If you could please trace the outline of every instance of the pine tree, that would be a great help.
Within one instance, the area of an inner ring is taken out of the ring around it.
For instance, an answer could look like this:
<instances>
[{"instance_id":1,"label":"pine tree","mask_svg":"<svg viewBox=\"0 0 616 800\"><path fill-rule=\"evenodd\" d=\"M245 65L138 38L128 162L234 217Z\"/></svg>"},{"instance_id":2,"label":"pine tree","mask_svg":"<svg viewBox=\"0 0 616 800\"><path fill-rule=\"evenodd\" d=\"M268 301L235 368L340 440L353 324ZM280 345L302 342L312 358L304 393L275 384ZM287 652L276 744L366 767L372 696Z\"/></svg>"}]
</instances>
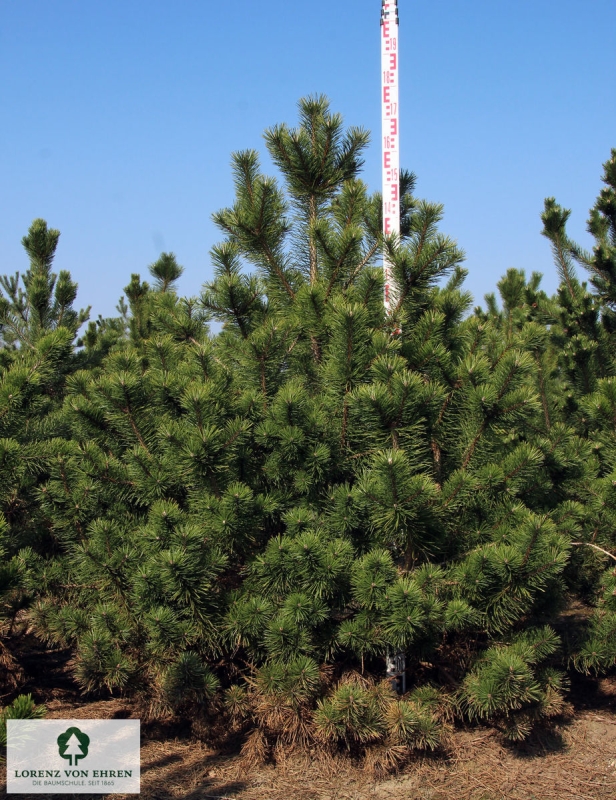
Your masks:
<instances>
[{"instance_id":1,"label":"pine tree","mask_svg":"<svg viewBox=\"0 0 616 800\"><path fill-rule=\"evenodd\" d=\"M75 335L80 326L88 319L89 309L77 312L71 308L77 293L77 286L67 271L63 270L56 276L51 270L60 234L58 230L48 228L45 220L35 219L26 236L21 240L30 260L30 267L20 279L19 271L12 276L0 276L0 285L6 296L0 292L0 324L4 346L19 345L32 348L43 334L62 327Z\"/></svg>"},{"instance_id":2,"label":"pine tree","mask_svg":"<svg viewBox=\"0 0 616 800\"><path fill-rule=\"evenodd\" d=\"M604 164L603 187L590 213L586 228L596 241L590 254L567 236L566 224L571 212L561 208L552 197L545 201L544 234L549 238L563 282L559 292L562 307L561 324L554 332L554 343L562 354L563 372L568 378L567 410L578 432L591 444L595 465L593 479L584 482L578 487L576 499L583 505L584 522L573 559L575 581L597 605L588 629L578 642L574 661L584 671L602 671L616 665L616 616L612 600L616 538L614 534L616 519L613 491L616 465L613 454L616 442L614 423L616 408L614 351L616 322L616 149L612 149L610 158ZM578 281L574 268L575 263L589 272L593 293Z\"/></svg>"},{"instance_id":3,"label":"pine tree","mask_svg":"<svg viewBox=\"0 0 616 800\"><path fill-rule=\"evenodd\" d=\"M61 407L66 377L81 363L72 350L79 326L87 319L88 311L76 312L72 306L76 296L77 286L66 271L61 271L57 277L51 271L60 232L49 228L43 220L34 220L22 242L30 260L30 268L22 278L22 288L19 274L0 277L0 283L7 296L0 297L0 317L2 349L0 353L0 506L8 524L4 545L9 556L14 555L21 546L35 544L45 538L36 515L36 475L41 466L40 440L52 436L68 436L68 430L57 420L57 410Z\"/></svg>"},{"instance_id":4,"label":"pine tree","mask_svg":"<svg viewBox=\"0 0 616 800\"><path fill-rule=\"evenodd\" d=\"M524 287L524 275L510 270L506 282L499 284L503 301L503 312L499 310L493 297L487 297L488 315L478 312L480 317L494 320L502 327L506 320L519 326L530 320L541 321L540 388L549 435L542 436L539 443L545 455L553 487L553 499L560 498L562 510L570 519L573 548L564 576L569 591L578 593L583 599L598 602L598 609L587 632L569 632L568 646L573 649L574 662L580 669L599 670L608 668L616 662L616 650L605 643L611 641L614 625L605 591L609 588L614 547L613 529L616 521L611 493L613 466L613 416L610 411L614 367L613 354L613 311L609 288L612 274L610 260L616 238L611 209L614 204L614 155L604 166L603 180L606 184L590 214L588 229L597 242L590 255L567 236L566 224L571 212L559 206L553 198L547 198L542 216L544 234L551 244L555 265L561 281L555 298L540 296ZM576 263L590 272L593 291L580 281L576 273Z\"/></svg>"},{"instance_id":5,"label":"pine tree","mask_svg":"<svg viewBox=\"0 0 616 800\"><path fill-rule=\"evenodd\" d=\"M37 218L21 241L30 260L30 267L20 279L20 274L0 277L0 337L0 552L3 562L0 572L0 631L4 634L14 632L17 615L28 606L33 594L25 589L20 577L34 553L53 551L53 538L39 511L37 495L44 471L41 441L51 437L68 437L70 432L58 420L57 413L62 401L66 377L77 368L79 358L74 355L73 345L78 329L88 319L88 310L78 312L72 309L78 287L64 269L57 275L51 271L60 234L57 230L49 229L45 221ZM20 667L0 642L0 661L6 670L3 681L8 689L13 689L21 674Z\"/></svg>"},{"instance_id":6,"label":"pine tree","mask_svg":"<svg viewBox=\"0 0 616 800\"><path fill-rule=\"evenodd\" d=\"M171 253L152 265L153 287L134 274L125 291L130 307L129 336L118 338L103 359L69 376L59 422L71 435L46 439L38 474L37 507L56 544L53 552L22 555L24 586L38 598L30 620L49 641L74 648L75 675L85 691L138 691L150 699L152 710L193 714L209 705L221 686L232 723L251 731L246 747L261 756L278 742L333 741L368 754L376 766L400 762L413 747L438 747L447 713L492 720L514 739L561 709L565 682L557 634L540 620L551 619L571 585L572 543L588 535L590 490L596 484L600 459L583 429L567 424L559 387L571 379L556 351L560 306L540 291L538 278L510 272L499 286L504 305L470 315L471 298L464 288L463 251L439 230L443 207L414 197L415 176L404 172L402 235L382 240L379 194L370 195L359 175L366 133L344 128L323 97L300 100L298 128L278 126L265 133L279 180L263 175L254 150L233 155L236 202L213 216L225 239L211 251L216 274L197 300L179 298L173 287L180 269ZM381 681L388 649L406 653L411 693L400 702ZM379 250L385 246L400 291L392 320L384 316ZM222 332L209 337L205 319L222 322ZM581 410L589 395L575 400Z\"/></svg>"}]
</instances>

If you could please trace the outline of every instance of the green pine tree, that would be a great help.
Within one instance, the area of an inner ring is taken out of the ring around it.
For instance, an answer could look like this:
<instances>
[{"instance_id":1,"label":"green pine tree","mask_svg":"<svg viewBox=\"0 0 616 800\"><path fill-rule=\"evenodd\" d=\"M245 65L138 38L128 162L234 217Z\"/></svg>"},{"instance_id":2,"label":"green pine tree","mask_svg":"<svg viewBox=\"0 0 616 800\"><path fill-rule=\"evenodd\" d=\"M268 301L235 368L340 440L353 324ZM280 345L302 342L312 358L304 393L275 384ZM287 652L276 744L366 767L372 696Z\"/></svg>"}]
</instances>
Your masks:
<instances>
[{"instance_id":1,"label":"green pine tree","mask_svg":"<svg viewBox=\"0 0 616 800\"><path fill-rule=\"evenodd\" d=\"M211 251L216 274L198 300L179 298L174 288L181 269L170 253L151 266L152 287L135 274L127 288L126 330L99 359L67 377L62 405L37 432L36 509L55 547L18 554L24 590L37 598L30 619L41 637L74 650L75 676L85 691L142 692L154 710L191 714L209 705L221 685L230 720L248 733L247 752L261 756L279 743L335 742L365 754L377 765L400 763L414 747L437 748L451 713L492 721L516 739L561 710L566 683L558 636L549 623L577 585L574 561L593 524L608 523L591 494L611 478L601 448L612 432L599 418L610 414L611 382L580 382L557 350L566 306L540 292L538 276L511 271L499 285L502 301L470 316L471 298L464 288L463 251L439 230L443 207L414 197L415 176L403 172L403 223L401 237L381 237L380 200L359 178L366 133L347 130L321 97L299 101L299 127L276 126L265 133L279 179L263 176L254 150L233 155L236 202L213 216L225 239ZM400 701L383 683L385 654L393 649L406 653L410 694ZM392 319L383 312L380 252L385 247L400 291ZM602 391L596 434L590 435L588 404ZM570 421L562 387L571 385L578 416ZM222 323L221 333L209 336L206 320Z\"/></svg>"},{"instance_id":2,"label":"green pine tree","mask_svg":"<svg viewBox=\"0 0 616 800\"><path fill-rule=\"evenodd\" d=\"M567 236L566 225L571 211L561 208L552 197L545 200L544 234L550 241L562 282L558 293L560 309L558 324L552 328L551 337L557 352L566 395L565 412L570 423L591 448L593 468L586 479L569 488L569 495L584 509L569 573L572 584L597 606L587 631L574 637L574 663L584 671L602 671L616 665L616 647L615 643L616 617L610 597L616 553L614 488L616 477L616 462L613 456L615 443L615 370L614 351L616 328L615 322L616 234L616 150L612 149L610 158L603 166L603 188L590 212L587 227L595 242L592 252L587 252ZM575 264L588 271L593 292L577 279Z\"/></svg>"}]
</instances>

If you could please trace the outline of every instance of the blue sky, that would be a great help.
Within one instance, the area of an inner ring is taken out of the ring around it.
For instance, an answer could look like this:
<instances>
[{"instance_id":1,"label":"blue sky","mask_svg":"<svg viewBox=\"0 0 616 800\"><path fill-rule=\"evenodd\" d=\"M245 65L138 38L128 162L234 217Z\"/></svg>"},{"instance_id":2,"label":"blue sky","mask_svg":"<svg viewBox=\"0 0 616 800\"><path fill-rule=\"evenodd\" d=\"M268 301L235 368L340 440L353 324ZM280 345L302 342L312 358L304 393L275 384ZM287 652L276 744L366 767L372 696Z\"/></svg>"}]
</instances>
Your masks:
<instances>
[{"instance_id":1,"label":"blue sky","mask_svg":"<svg viewBox=\"0 0 616 800\"><path fill-rule=\"evenodd\" d=\"M174 251L185 270L179 291L192 296L212 277L209 250L220 238L210 214L233 201L230 155L235 149L256 148L263 152L264 171L276 173L263 149L262 130L278 122L296 123L296 101L306 94L324 93L349 124L367 127L373 134L363 176L372 190L380 189L379 0L248 1L163 0L3 0L0 13L0 274L28 268L20 240L36 216L62 231L54 268L69 269L79 284L79 305L93 305L93 314L111 315L132 271L143 275L162 250ZM467 252L468 286L478 303L510 266L544 273L544 287L551 292L557 284L547 242L540 235L543 198L552 195L573 212L569 231L587 247L586 216L600 188L601 165L616 145L616 83L614 79L616 12L615 0L439 0L432 3L400 0L401 163L418 174L417 195L446 205L442 229Z\"/></svg>"}]
</instances>

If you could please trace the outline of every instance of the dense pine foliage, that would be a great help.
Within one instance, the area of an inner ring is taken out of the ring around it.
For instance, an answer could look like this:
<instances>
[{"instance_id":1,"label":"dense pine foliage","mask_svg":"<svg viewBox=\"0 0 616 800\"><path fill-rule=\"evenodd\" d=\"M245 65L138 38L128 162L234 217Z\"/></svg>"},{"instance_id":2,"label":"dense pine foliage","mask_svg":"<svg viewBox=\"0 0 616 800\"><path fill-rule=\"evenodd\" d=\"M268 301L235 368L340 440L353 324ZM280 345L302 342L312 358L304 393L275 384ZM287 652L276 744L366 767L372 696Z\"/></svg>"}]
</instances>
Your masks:
<instances>
[{"instance_id":1,"label":"dense pine foliage","mask_svg":"<svg viewBox=\"0 0 616 800\"><path fill-rule=\"evenodd\" d=\"M76 336L88 313L72 310L77 288L67 272L50 272L60 233L36 219L23 242L32 263L26 275L2 278L0 376L1 624L8 635L25 618L41 639L74 652L74 675L83 691L142 694L152 714L227 714L232 729L246 733L246 753L262 758L276 745L327 741L358 749L384 768L398 764L413 747L436 748L452 719L488 720L512 739L525 738L536 723L563 713L570 670L612 670L616 652L616 150L605 165L604 186L587 223L597 245L587 254L566 235L568 211L547 199L542 219L562 283L553 298L540 289L540 275L510 269L482 310L464 290L463 251L440 231L442 206L416 198L412 173L403 173L403 235L381 240L380 196L370 195L359 177L367 133L344 125L323 98L301 100L299 127L276 126L264 134L279 179L263 175L254 150L233 155L236 202L213 216L225 239L211 251L216 275L198 298L179 298L174 287L182 269L170 252L149 267L152 285L133 274L116 318L91 322L80 340ZM380 261L383 246L391 258L400 295L392 319L384 318ZM406 655L408 692L400 699L385 680L385 656L396 650ZM579 281L575 264L588 271L592 288Z\"/></svg>"}]
</instances>

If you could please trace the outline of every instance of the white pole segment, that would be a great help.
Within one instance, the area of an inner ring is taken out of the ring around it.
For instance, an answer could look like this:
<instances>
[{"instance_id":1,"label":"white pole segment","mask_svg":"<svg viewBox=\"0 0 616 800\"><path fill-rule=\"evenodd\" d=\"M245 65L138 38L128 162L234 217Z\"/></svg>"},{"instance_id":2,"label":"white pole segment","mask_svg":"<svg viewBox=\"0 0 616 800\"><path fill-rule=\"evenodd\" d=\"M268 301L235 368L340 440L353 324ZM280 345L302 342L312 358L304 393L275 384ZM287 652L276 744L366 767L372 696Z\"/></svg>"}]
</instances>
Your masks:
<instances>
[{"instance_id":1,"label":"white pole segment","mask_svg":"<svg viewBox=\"0 0 616 800\"><path fill-rule=\"evenodd\" d=\"M383 234L400 233L400 208L399 185L400 162L399 151L399 87L398 76L399 72L398 53L398 0L382 0L381 17L381 72L382 138L382 185L383 207ZM384 279L384 303L387 314L395 307L397 294L396 287L392 279L391 265L384 253L383 261Z\"/></svg>"},{"instance_id":2,"label":"white pole segment","mask_svg":"<svg viewBox=\"0 0 616 800\"><path fill-rule=\"evenodd\" d=\"M382 185L383 207L383 234L400 234L400 194L399 117L398 0L382 0L381 17L381 72L382 140ZM396 691L400 694L406 693L406 669L405 654L403 650L388 651L386 662L386 672ZM398 294L392 274L391 264L384 251L383 258L384 284L384 303L386 314L390 314L396 305Z\"/></svg>"}]
</instances>

